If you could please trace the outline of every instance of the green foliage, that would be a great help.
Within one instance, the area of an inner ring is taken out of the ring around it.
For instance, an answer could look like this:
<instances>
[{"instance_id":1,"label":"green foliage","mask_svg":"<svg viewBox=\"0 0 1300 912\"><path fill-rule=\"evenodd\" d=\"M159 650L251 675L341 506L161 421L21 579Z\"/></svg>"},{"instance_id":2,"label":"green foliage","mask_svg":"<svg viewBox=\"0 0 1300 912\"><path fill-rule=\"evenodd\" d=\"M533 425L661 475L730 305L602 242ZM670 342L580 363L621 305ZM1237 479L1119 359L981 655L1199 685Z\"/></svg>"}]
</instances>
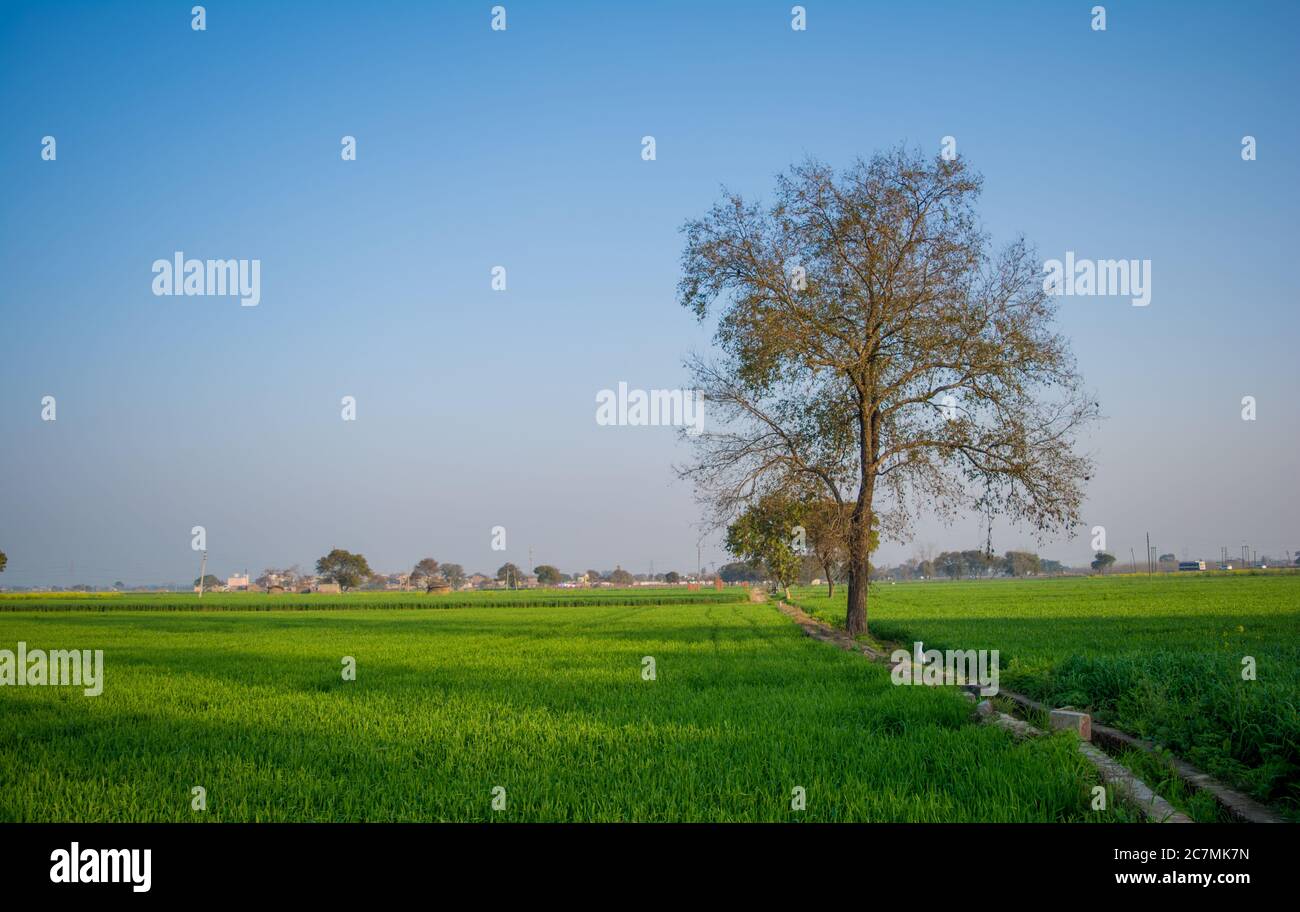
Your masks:
<instances>
[{"instance_id":1,"label":"green foliage","mask_svg":"<svg viewBox=\"0 0 1300 912\"><path fill-rule=\"evenodd\" d=\"M446 563L441 566L441 571L448 583L453 589L457 589L464 584L467 578L465 571L462 565L455 563Z\"/></svg>"},{"instance_id":2,"label":"green foliage","mask_svg":"<svg viewBox=\"0 0 1300 912\"><path fill-rule=\"evenodd\" d=\"M335 582L344 590L356 587L363 580L370 578L374 574L364 556L336 548L317 561L316 571L325 580Z\"/></svg>"},{"instance_id":3,"label":"green foliage","mask_svg":"<svg viewBox=\"0 0 1300 912\"><path fill-rule=\"evenodd\" d=\"M1002 562L1002 572L1010 576L1023 576L1034 575L1040 572L1042 565L1042 561L1036 553L1020 551L1007 551Z\"/></svg>"},{"instance_id":4,"label":"green foliage","mask_svg":"<svg viewBox=\"0 0 1300 912\"><path fill-rule=\"evenodd\" d=\"M758 582L764 579L764 572L762 567L741 561L725 564L718 568L717 572L719 577L726 583L753 582Z\"/></svg>"},{"instance_id":5,"label":"green foliage","mask_svg":"<svg viewBox=\"0 0 1300 912\"><path fill-rule=\"evenodd\" d=\"M537 576L539 584L544 585L555 585L562 581L563 575L559 569L551 565L540 565L532 571Z\"/></svg>"},{"instance_id":6,"label":"green foliage","mask_svg":"<svg viewBox=\"0 0 1300 912\"><path fill-rule=\"evenodd\" d=\"M729 552L748 564L764 566L771 577L782 587L788 587L797 581L803 557L795 546L796 528L802 528L802 511L799 503L793 499L778 495L767 495L749 508L727 528L726 547Z\"/></svg>"},{"instance_id":7,"label":"green foliage","mask_svg":"<svg viewBox=\"0 0 1300 912\"><path fill-rule=\"evenodd\" d=\"M410 582L413 586L422 587L427 591L447 582L444 569L435 559L427 557L417 561L410 575Z\"/></svg>"},{"instance_id":8,"label":"green foliage","mask_svg":"<svg viewBox=\"0 0 1300 912\"><path fill-rule=\"evenodd\" d=\"M523 573L516 565L511 562L507 562L500 567L496 572L495 579L507 583L508 588L515 589L519 588L522 581Z\"/></svg>"},{"instance_id":9,"label":"green foliage","mask_svg":"<svg viewBox=\"0 0 1300 912\"><path fill-rule=\"evenodd\" d=\"M1115 556L1103 551L1097 551L1094 559L1090 565L1093 570L1099 571L1104 573L1107 568L1114 564L1116 560Z\"/></svg>"},{"instance_id":10,"label":"green foliage","mask_svg":"<svg viewBox=\"0 0 1300 912\"><path fill-rule=\"evenodd\" d=\"M0 572L3 572L7 564L7 558L6 554L2 551L0 551Z\"/></svg>"}]
</instances>

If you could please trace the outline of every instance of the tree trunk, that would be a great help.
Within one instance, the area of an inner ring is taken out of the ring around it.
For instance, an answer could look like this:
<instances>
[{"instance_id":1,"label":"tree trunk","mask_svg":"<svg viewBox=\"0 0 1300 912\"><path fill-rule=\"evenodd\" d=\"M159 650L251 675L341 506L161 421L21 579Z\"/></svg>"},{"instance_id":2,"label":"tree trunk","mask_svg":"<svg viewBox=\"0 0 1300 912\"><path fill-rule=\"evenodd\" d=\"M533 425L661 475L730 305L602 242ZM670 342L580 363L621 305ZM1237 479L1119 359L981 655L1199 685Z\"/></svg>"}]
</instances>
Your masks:
<instances>
[{"instance_id":1,"label":"tree trunk","mask_svg":"<svg viewBox=\"0 0 1300 912\"><path fill-rule=\"evenodd\" d=\"M849 545L848 584L848 601L846 619L846 631L854 636L868 632L867 597L869 570L869 549L870 511L860 499L853 512Z\"/></svg>"},{"instance_id":2,"label":"tree trunk","mask_svg":"<svg viewBox=\"0 0 1300 912\"><path fill-rule=\"evenodd\" d=\"M868 573L865 559L860 563L855 560L849 569L848 594L848 605L846 619L846 629L850 635L856 636L868 632L867 615L867 579Z\"/></svg>"},{"instance_id":3,"label":"tree trunk","mask_svg":"<svg viewBox=\"0 0 1300 912\"><path fill-rule=\"evenodd\" d=\"M828 598L833 598L834 591L833 570L833 566L832 561L819 555L818 560L823 570L828 586Z\"/></svg>"}]
</instances>

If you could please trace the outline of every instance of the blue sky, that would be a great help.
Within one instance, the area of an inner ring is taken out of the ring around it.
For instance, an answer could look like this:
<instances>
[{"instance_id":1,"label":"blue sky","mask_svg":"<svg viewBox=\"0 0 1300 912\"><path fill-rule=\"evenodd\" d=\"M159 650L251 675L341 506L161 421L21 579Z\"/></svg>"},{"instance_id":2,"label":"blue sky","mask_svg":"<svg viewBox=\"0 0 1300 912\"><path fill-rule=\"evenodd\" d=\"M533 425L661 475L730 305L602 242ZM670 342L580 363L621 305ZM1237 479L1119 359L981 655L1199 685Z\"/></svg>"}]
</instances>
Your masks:
<instances>
[{"instance_id":1,"label":"blue sky","mask_svg":"<svg viewBox=\"0 0 1300 912\"><path fill-rule=\"evenodd\" d=\"M980 215L1000 243L1024 233L1044 256L1151 259L1153 296L1147 309L1116 297L1062 298L1060 322L1107 417L1086 442L1099 463L1083 519L1107 526L1109 549L1125 558L1149 530L1160 549L1217 558L1219 546L1300 550L1294 456L1300 443L1296 350L1297 132L1294 4L1107 3L1107 31L1090 29L1090 3L808 3L806 32L790 30L790 3L507 3L508 30L489 29L491 3L207 3L207 31L191 31L189 3L9 3L0 4L0 327L0 548L10 556L5 584L181 580L198 573L189 528L204 524L216 572L312 561L333 546L364 552L380 569L405 569L424 554L485 570L529 557L570 569L692 569L701 513L671 467L689 456L670 428L596 426L598 389L684 386L683 356L708 347L710 333L674 302L683 220L703 213L725 186L753 197L769 196L775 173L810 154L837 165L902 142L935 152L946 134L986 180ZM193 257L261 259L262 304L244 309L231 297L154 297L150 264L179 250ZM880 559L892 563L922 546L971 547L982 539L975 521L950 527L924 520L912 542L885 543ZM1088 540L1048 541L1042 553L1082 563ZM1037 547L1027 530L996 529L995 548ZM508 551L490 551L489 529L506 526ZM508 268L508 291L490 290L492 266ZM357 137L357 161L340 160L341 136ZM356 396L358 421L340 420L342 396ZM57 422L40 420L43 395L58 399ZM1240 420L1244 395L1257 397L1257 421ZM1256 136L1258 160L1242 161L1241 138ZM657 160L641 160L641 136L656 137ZM57 138L57 161L40 159L44 135ZM715 539L705 541L705 564L726 559Z\"/></svg>"}]
</instances>

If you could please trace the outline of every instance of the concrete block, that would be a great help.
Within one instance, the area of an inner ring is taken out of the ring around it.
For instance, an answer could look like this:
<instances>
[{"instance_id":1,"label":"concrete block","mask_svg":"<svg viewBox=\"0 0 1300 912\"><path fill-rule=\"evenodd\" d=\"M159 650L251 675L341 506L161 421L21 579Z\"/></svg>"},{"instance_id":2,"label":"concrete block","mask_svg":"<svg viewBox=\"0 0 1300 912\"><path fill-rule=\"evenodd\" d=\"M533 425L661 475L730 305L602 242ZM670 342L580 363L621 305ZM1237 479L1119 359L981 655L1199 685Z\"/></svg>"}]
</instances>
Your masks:
<instances>
[{"instance_id":1,"label":"concrete block","mask_svg":"<svg viewBox=\"0 0 1300 912\"><path fill-rule=\"evenodd\" d=\"M1050 722L1052 730L1066 729L1074 731L1082 741L1091 741L1091 719L1089 714L1070 710L1054 709L1050 712Z\"/></svg>"}]
</instances>

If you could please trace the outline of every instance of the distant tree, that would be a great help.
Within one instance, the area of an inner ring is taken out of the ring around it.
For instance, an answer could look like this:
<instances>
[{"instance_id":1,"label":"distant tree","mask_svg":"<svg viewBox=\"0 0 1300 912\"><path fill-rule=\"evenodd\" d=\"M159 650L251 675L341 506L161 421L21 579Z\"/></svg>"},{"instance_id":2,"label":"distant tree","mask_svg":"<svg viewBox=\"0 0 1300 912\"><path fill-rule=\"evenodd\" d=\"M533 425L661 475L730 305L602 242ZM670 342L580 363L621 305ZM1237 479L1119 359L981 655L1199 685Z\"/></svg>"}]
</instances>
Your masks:
<instances>
[{"instance_id":1,"label":"distant tree","mask_svg":"<svg viewBox=\"0 0 1300 912\"><path fill-rule=\"evenodd\" d=\"M497 572L495 578L506 583L508 588L515 589L520 588L522 573L518 567L512 563L508 562L500 567Z\"/></svg>"},{"instance_id":2,"label":"distant tree","mask_svg":"<svg viewBox=\"0 0 1300 912\"><path fill-rule=\"evenodd\" d=\"M588 569L586 573L589 583L593 584L601 581L603 577L600 571Z\"/></svg>"},{"instance_id":3,"label":"distant tree","mask_svg":"<svg viewBox=\"0 0 1300 912\"><path fill-rule=\"evenodd\" d=\"M301 574L296 564L284 569L278 569L269 567L253 582L265 589L278 585L288 588L293 588L300 579Z\"/></svg>"},{"instance_id":4,"label":"distant tree","mask_svg":"<svg viewBox=\"0 0 1300 912\"><path fill-rule=\"evenodd\" d=\"M616 569L609 574L609 581L617 586L631 586L635 581L635 577L629 572L617 566Z\"/></svg>"},{"instance_id":5,"label":"distant tree","mask_svg":"<svg viewBox=\"0 0 1300 912\"><path fill-rule=\"evenodd\" d=\"M665 582L672 584L676 584L680 582L682 578L678 572L674 571L670 571L664 575Z\"/></svg>"},{"instance_id":6,"label":"distant tree","mask_svg":"<svg viewBox=\"0 0 1300 912\"><path fill-rule=\"evenodd\" d=\"M985 575L995 560L985 551L976 549L963 550L960 555L964 571L966 575L973 578Z\"/></svg>"},{"instance_id":7,"label":"distant tree","mask_svg":"<svg viewBox=\"0 0 1300 912\"><path fill-rule=\"evenodd\" d=\"M3 551L0 551L0 572L3 572L7 563L7 557Z\"/></svg>"},{"instance_id":8,"label":"distant tree","mask_svg":"<svg viewBox=\"0 0 1300 912\"><path fill-rule=\"evenodd\" d=\"M1062 562L1049 559L1042 559L1041 564L1041 571L1046 574L1058 574L1063 572L1065 568Z\"/></svg>"},{"instance_id":9,"label":"distant tree","mask_svg":"<svg viewBox=\"0 0 1300 912\"><path fill-rule=\"evenodd\" d=\"M806 530L807 548L820 566L822 575L828 585L828 597L833 597L835 580L841 577L847 567L849 553L848 538L852 522L852 507L830 498L809 497L804 499L801 511L801 524ZM868 552L874 552L880 542L875 515L868 543Z\"/></svg>"},{"instance_id":10,"label":"distant tree","mask_svg":"<svg viewBox=\"0 0 1300 912\"><path fill-rule=\"evenodd\" d=\"M540 565L535 567L533 572L537 576L539 584L544 585L555 585L562 581L563 575L557 568L551 565Z\"/></svg>"},{"instance_id":11,"label":"distant tree","mask_svg":"<svg viewBox=\"0 0 1300 912\"><path fill-rule=\"evenodd\" d=\"M455 563L447 563L442 565L441 571L450 586L454 589L459 589L464 583L466 579L466 574L462 565Z\"/></svg>"},{"instance_id":12,"label":"distant tree","mask_svg":"<svg viewBox=\"0 0 1300 912\"><path fill-rule=\"evenodd\" d=\"M126 587L124 583L121 580L114 582L112 589L119 591L124 590Z\"/></svg>"},{"instance_id":13,"label":"distant tree","mask_svg":"<svg viewBox=\"0 0 1300 912\"><path fill-rule=\"evenodd\" d=\"M316 562L316 571L325 581L337 583L344 590L353 588L372 575L372 571L363 555L336 548Z\"/></svg>"},{"instance_id":14,"label":"distant tree","mask_svg":"<svg viewBox=\"0 0 1300 912\"><path fill-rule=\"evenodd\" d=\"M746 582L757 582L763 580L765 575L761 567L755 566L749 563L741 561L726 564L718 568L717 574L725 583Z\"/></svg>"},{"instance_id":15,"label":"distant tree","mask_svg":"<svg viewBox=\"0 0 1300 912\"><path fill-rule=\"evenodd\" d=\"M1003 569L1006 574L1012 576L1026 576L1038 573L1041 568L1041 560L1037 554L1031 552L1015 551L1007 551L1003 560Z\"/></svg>"},{"instance_id":16,"label":"distant tree","mask_svg":"<svg viewBox=\"0 0 1300 912\"><path fill-rule=\"evenodd\" d=\"M1177 558L1175 554L1171 553L1160 554L1157 561L1161 563L1172 562L1176 562Z\"/></svg>"},{"instance_id":17,"label":"distant tree","mask_svg":"<svg viewBox=\"0 0 1300 912\"><path fill-rule=\"evenodd\" d=\"M934 574L956 579L962 577L964 570L964 565L960 552L946 551L940 553L934 560Z\"/></svg>"},{"instance_id":18,"label":"distant tree","mask_svg":"<svg viewBox=\"0 0 1300 912\"><path fill-rule=\"evenodd\" d=\"M794 499L781 494L771 494L761 498L749 507L726 529L726 547L731 554L752 565L760 564L766 567L777 584L785 589L788 598L788 588L797 578L801 563L801 556L794 548L794 528L801 525L800 504Z\"/></svg>"},{"instance_id":19,"label":"distant tree","mask_svg":"<svg viewBox=\"0 0 1300 912\"><path fill-rule=\"evenodd\" d=\"M410 580L412 585L422 587L428 592L444 580L444 576L439 564L435 559L426 557L418 561L411 573Z\"/></svg>"},{"instance_id":20,"label":"distant tree","mask_svg":"<svg viewBox=\"0 0 1300 912\"><path fill-rule=\"evenodd\" d=\"M211 574L207 574L202 577L202 581L198 578L195 579L193 585L196 588L200 587L200 582L202 582L202 590L208 591L223 585L221 581L215 576Z\"/></svg>"},{"instance_id":21,"label":"distant tree","mask_svg":"<svg viewBox=\"0 0 1300 912\"><path fill-rule=\"evenodd\" d=\"M1098 571L1104 574L1107 568L1116 562L1115 556L1103 551L1097 551L1094 559L1090 565L1093 570Z\"/></svg>"}]
</instances>

